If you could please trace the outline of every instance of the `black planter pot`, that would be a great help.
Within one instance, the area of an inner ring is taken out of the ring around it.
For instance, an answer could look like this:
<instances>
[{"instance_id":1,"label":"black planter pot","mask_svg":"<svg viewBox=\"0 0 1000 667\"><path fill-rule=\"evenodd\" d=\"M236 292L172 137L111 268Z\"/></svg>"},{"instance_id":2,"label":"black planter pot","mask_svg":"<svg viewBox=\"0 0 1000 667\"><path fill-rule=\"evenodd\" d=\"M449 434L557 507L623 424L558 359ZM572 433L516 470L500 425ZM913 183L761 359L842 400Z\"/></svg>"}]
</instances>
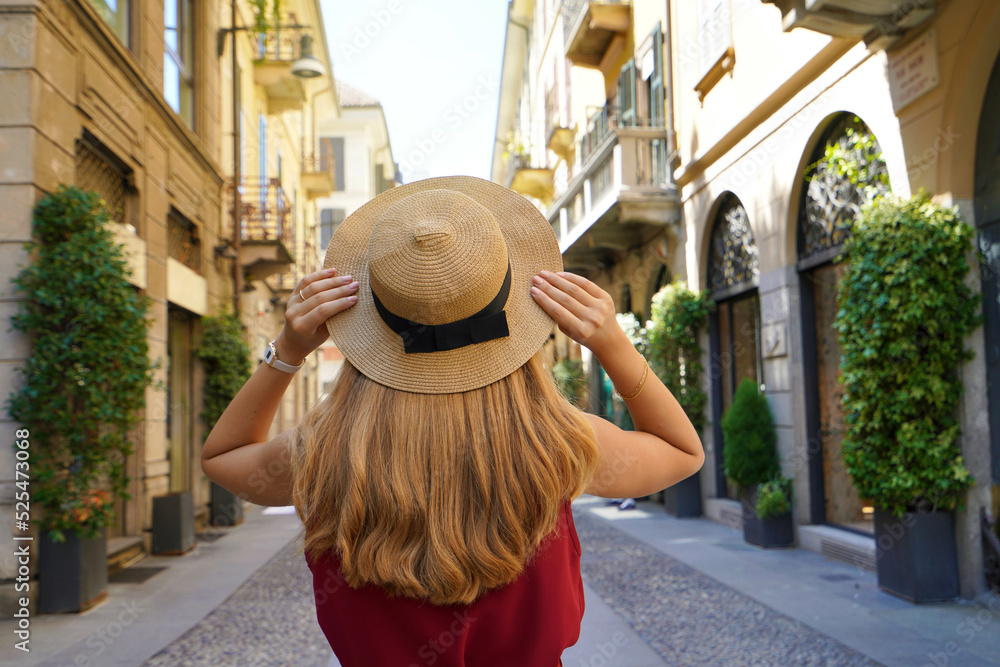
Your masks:
<instances>
[{"instance_id":1,"label":"black planter pot","mask_svg":"<svg viewBox=\"0 0 1000 667\"><path fill-rule=\"evenodd\" d=\"M955 535L954 515L952 511L908 512L901 518L876 506L874 517L876 545L876 564L878 585L883 590L916 603L948 601L959 596L958 562Z\"/></svg>"},{"instance_id":2,"label":"black planter pot","mask_svg":"<svg viewBox=\"0 0 1000 667\"><path fill-rule=\"evenodd\" d=\"M212 481L211 490L210 523L214 526L234 526L240 524L244 520L242 499Z\"/></svg>"},{"instance_id":3,"label":"black planter pot","mask_svg":"<svg viewBox=\"0 0 1000 667\"><path fill-rule=\"evenodd\" d=\"M186 490L152 498L152 553L158 555L179 555L185 553L194 547L194 519L192 491Z\"/></svg>"},{"instance_id":4,"label":"black planter pot","mask_svg":"<svg viewBox=\"0 0 1000 667\"><path fill-rule=\"evenodd\" d=\"M695 474L670 487L663 490L663 500L666 513L677 518L688 518L699 517L702 512L700 474Z\"/></svg>"},{"instance_id":5,"label":"black planter pot","mask_svg":"<svg viewBox=\"0 0 1000 667\"><path fill-rule=\"evenodd\" d=\"M794 530L791 512L761 520L757 515L755 509L757 493L757 485L753 485L743 490L741 497L743 520L744 540L748 543L767 548L778 547L788 547L794 545Z\"/></svg>"},{"instance_id":6,"label":"black planter pot","mask_svg":"<svg viewBox=\"0 0 1000 667\"><path fill-rule=\"evenodd\" d=\"M107 563L106 530L102 528L95 538L80 538L73 532L65 532L65 542L53 542L48 531L40 531L39 539L38 582L39 586L38 609L40 613L80 612L92 607L105 599L108 578Z\"/></svg>"}]
</instances>

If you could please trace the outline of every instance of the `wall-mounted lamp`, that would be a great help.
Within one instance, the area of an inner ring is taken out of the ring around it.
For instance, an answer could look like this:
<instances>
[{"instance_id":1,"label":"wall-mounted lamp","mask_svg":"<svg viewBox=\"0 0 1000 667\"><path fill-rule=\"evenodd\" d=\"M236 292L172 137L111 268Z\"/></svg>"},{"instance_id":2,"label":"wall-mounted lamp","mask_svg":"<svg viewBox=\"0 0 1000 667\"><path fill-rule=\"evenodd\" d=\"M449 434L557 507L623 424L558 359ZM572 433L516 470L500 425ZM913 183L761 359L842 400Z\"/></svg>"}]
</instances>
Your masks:
<instances>
[{"instance_id":1,"label":"wall-mounted lamp","mask_svg":"<svg viewBox=\"0 0 1000 667\"><path fill-rule=\"evenodd\" d=\"M299 58L292 63L291 68L291 73L295 76L301 78L313 78L326 75L326 70L322 63L312 52L312 47L313 37L308 34L303 34L300 40L300 51Z\"/></svg>"},{"instance_id":2,"label":"wall-mounted lamp","mask_svg":"<svg viewBox=\"0 0 1000 667\"><path fill-rule=\"evenodd\" d=\"M219 257L232 260L238 257L236 250L231 242L227 241L214 247L214 253L217 258Z\"/></svg>"}]
</instances>

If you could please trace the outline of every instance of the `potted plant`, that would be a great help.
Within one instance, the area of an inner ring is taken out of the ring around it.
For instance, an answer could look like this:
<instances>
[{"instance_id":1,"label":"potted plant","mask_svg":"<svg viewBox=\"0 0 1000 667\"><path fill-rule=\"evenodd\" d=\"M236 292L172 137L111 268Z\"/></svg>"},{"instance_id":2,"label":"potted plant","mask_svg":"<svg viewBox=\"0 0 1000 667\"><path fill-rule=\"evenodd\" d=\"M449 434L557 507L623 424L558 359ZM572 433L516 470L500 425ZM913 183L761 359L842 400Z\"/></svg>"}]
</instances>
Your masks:
<instances>
[{"instance_id":1,"label":"potted plant","mask_svg":"<svg viewBox=\"0 0 1000 667\"><path fill-rule=\"evenodd\" d=\"M197 354L204 366L205 375L204 390L204 406L201 416L207 427L206 434L211 431L232 399L251 375L250 351L244 339L241 322L234 315L223 315L216 317L202 317L202 334ZM228 526L237 525L243 521L243 499L212 481L211 488L209 524L216 526Z\"/></svg>"},{"instance_id":2,"label":"potted plant","mask_svg":"<svg viewBox=\"0 0 1000 667\"><path fill-rule=\"evenodd\" d=\"M24 382L8 399L9 416L30 433L31 508L39 529L39 609L43 612L82 611L104 598L107 579L105 529L114 519L113 502L130 498L125 462L132 449L127 432L137 421L157 365L149 361L147 335L150 324L146 316L149 301L127 282L128 270L120 247L114 243L102 202L96 194L61 185L55 192L42 198L34 208L33 243L25 244L33 260L13 281L26 298L19 302L19 312L11 319L14 328L32 338L32 353L20 369Z\"/></svg>"},{"instance_id":3,"label":"potted plant","mask_svg":"<svg viewBox=\"0 0 1000 667\"><path fill-rule=\"evenodd\" d=\"M723 449L725 475L740 488L743 517L744 538L747 542L764 547L791 546L794 542L790 502L784 508L775 496L790 488L781 476L776 446L776 434L770 409L766 399L752 379L743 378L721 422L724 440ZM783 508L784 512L772 513ZM758 510L764 509L764 517Z\"/></svg>"},{"instance_id":4,"label":"potted plant","mask_svg":"<svg viewBox=\"0 0 1000 667\"><path fill-rule=\"evenodd\" d=\"M704 426L707 395L702 386L703 365L699 336L707 321L707 315L713 304L706 291L694 292L682 281L675 281L655 294L652 301L651 320L647 324L648 354L652 370L674 395L700 435ZM700 474L695 474L663 491L665 511L675 517L696 517L701 515L701 497Z\"/></svg>"},{"instance_id":5,"label":"potted plant","mask_svg":"<svg viewBox=\"0 0 1000 667\"><path fill-rule=\"evenodd\" d=\"M938 206L923 192L912 198L883 197L863 208L841 253L849 264L838 291L839 310L835 323L842 349L841 377L846 428L842 449L844 464L861 496L872 499L875 505L876 562L879 588L915 602L948 601L959 594L954 511L962 508L964 491L974 483L955 441L960 432L954 416L963 386L956 372L960 363L973 358L964 341L979 324L978 299L965 283L968 271L966 257L973 232L952 209Z\"/></svg>"}]
</instances>

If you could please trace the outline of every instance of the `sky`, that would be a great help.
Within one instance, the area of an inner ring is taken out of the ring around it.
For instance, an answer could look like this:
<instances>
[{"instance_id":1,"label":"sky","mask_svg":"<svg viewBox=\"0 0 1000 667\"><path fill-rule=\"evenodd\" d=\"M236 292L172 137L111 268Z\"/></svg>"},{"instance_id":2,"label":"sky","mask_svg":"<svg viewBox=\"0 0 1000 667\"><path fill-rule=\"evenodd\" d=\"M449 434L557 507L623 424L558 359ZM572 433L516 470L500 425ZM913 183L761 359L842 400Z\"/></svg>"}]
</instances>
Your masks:
<instances>
[{"instance_id":1,"label":"sky","mask_svg":"<svg viewBox=\"0 0 1000 667\"><path fill-rule=\"evenodd\" d=\"M507 0L320 0L335 77L380 100L386 119L394 159L400 166L405 184L423 178L460 174L489 179L497 115L499 86L506 26Z\"/></svg>"}]
</instances>

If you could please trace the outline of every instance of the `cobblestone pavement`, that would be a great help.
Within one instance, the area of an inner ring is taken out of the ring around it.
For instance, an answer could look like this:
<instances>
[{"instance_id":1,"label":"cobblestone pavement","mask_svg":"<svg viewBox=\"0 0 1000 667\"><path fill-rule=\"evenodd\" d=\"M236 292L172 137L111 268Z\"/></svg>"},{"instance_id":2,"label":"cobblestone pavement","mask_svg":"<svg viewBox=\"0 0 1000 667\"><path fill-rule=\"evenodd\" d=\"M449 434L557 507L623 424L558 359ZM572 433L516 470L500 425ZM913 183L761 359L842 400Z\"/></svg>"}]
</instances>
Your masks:
<instances>
[{"instance_id":1,"label":"cobblestone pavement","mask_svg":"<svg viewBox=\"0 0 1000 667\"><path fill-rule=\"evenodd\" d=\"M670 665L764 666L807 665L872 666L878 664L830 638L735 591L673 559L583 511L575 511L575 520L583 551L582 570L585 581ZM299 550L300 540L295 540L275 555L224 602L181 637L145 663L149 667L294 665L304 667L325 667L332 654L315 618L310 572Z\"/></svg>"},{"instance_id":2,"label":"cobblestone pavement","mask_svg":"<svg viewBox=\"0 0 1000 667\"><path fill-rule=\"evenodd\" d=\"M296 539L280 551L212 612L174 642L149 659L144 665L159 667L185 667L202 666L223 667L260 667L269 666L323 667L327 665L332 652L316 620L311 573L300 550L301 539Z\"/></svg>"},{"instance_id":3,"label":"cobblestone pavement","mask_svg":"<svg viewBox=\"0 0 1000 667\"><path fill-rule=\"evenodd\" d=\"M670 665L763 666L810 665L873 666L880 665L836 641L725 586L580 510L575 510L574 518L582 549L581 569L586 582Z\"/></svg>"}]
</instances>

